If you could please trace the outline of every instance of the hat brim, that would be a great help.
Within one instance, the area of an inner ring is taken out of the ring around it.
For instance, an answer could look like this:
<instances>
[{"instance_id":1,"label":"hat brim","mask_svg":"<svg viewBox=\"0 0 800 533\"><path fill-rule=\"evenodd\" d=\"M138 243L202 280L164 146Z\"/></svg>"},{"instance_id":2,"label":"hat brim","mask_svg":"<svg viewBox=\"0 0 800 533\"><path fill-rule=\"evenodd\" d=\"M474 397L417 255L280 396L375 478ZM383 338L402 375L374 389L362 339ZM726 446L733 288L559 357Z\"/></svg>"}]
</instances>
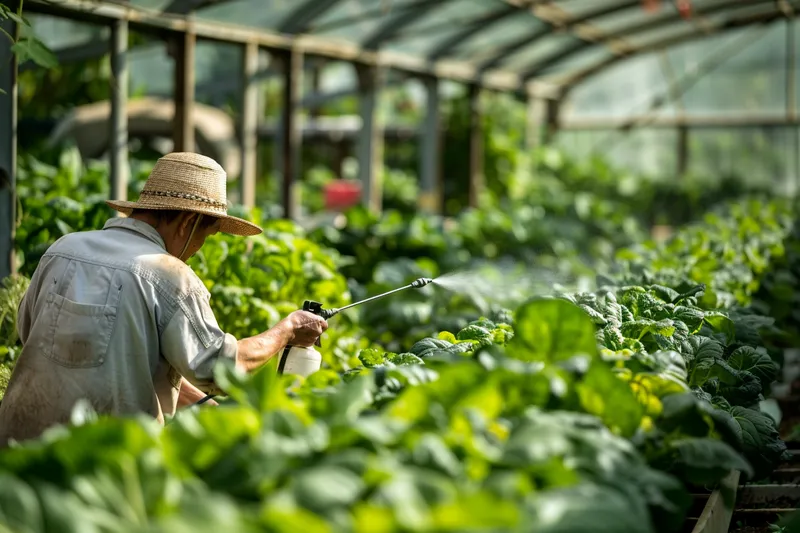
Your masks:
<instances>
[{"instance_id":1,"label":"hat brim","mask_svg":"<svg viewBox=\"0 0 800 533\"><path fill-rule=\"evenodd\" d=\"M113 209L126 215L130 215L135 209L160 210L176 210L197 213L211 216L220 220L220 231L227 234L244 237L258 235L264 232L262 228L246 220L233 216L227 214L223 215L212 210L205 210L201 208L140 202L122 201L106 200L106 204Z\"/></svg>"}]
</instances>

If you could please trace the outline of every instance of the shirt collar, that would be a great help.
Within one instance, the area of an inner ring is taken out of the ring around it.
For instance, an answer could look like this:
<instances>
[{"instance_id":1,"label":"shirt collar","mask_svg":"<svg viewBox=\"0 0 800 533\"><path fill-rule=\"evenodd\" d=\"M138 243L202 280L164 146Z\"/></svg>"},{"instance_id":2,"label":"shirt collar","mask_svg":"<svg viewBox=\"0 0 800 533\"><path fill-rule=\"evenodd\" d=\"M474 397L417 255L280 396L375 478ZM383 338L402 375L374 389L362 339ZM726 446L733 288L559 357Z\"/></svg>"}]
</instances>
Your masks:
<instances>
[{"instance_id":1,"label":"shirt collar","mask_svg":"<svg viewBox=\"0 0 800 533\"><path fill-rule=\"evenodd\" d=\"M163 239L156 229L148 223L135 219L127 217L115 217L110 219L104 224L103 230L118 228L128 230L141 235L166 250L166 247Z\"/></svg>"}]
</instances>

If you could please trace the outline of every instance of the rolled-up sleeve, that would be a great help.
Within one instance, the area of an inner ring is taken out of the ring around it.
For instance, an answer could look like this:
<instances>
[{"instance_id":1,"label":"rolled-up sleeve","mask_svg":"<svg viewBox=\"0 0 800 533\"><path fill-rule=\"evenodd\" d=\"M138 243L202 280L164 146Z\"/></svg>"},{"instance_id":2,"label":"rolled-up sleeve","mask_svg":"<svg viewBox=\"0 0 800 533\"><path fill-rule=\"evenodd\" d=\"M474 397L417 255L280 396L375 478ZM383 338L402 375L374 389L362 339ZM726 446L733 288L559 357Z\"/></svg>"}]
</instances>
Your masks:
<instances>
[{"instance_id":1,"label":"rolled-up sleeve","mask_svg":"<svg viewBox=\"0 0 800 533\"><path fill-rule=\"evenodd\" d=\"M200 389L208 393L220 393L214 383L214 368L220 359L229 359L235 362L237 355L237 339L221 330L211 309L206 295L197 293L189 295L181 300L176 311L161 335L161 349L163 357L187 380Z\"/></svg>"}]
</instances>

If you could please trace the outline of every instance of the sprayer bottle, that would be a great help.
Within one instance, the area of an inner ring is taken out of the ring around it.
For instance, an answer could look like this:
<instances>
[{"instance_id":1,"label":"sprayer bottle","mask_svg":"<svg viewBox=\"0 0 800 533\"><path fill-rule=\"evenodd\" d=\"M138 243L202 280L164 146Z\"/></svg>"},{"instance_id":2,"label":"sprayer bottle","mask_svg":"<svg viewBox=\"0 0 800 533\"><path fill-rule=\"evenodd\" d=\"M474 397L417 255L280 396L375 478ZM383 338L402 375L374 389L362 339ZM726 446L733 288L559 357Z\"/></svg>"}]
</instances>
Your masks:
<instances>
[{"instance_id":1,"label":"sprayer bottle","mask_svg":"<svg viewBox=\"0 0 800 533\"><path fill-rule=\"evenodd\" d=\"M286 346L279 361L278 368L278 374L292 374L307 377L320 369L322 360L321 354L312 347L290 346ZM328 319L326 311L322 309L322 304L317 302L309 301L304 301L303 310L316 314ZM322 346L319 337L316 342L316 346Z\"/></svg>"},{"instance_id":2,"label":"sprayer bottle","mask_svg":"<svg viewBox=\"0 0 800 533\"><path fill-rule=\"evenodd\" d=\"M292 374L307 377L321 369L322 356L312 347L286 346L280 358L277 370L279 374ZM383 298L389 295L412 288L419 289L433 282L431 278L419 278L410 284L336 309L323 309L321 303L312 301L304 301L303 310L313 313L327 320L328 319L347 309ZM196 404L202 404L214 397L213 395L208 395ZM321 346L319 337L314 345Z\"/></svg>"}]
</instances>

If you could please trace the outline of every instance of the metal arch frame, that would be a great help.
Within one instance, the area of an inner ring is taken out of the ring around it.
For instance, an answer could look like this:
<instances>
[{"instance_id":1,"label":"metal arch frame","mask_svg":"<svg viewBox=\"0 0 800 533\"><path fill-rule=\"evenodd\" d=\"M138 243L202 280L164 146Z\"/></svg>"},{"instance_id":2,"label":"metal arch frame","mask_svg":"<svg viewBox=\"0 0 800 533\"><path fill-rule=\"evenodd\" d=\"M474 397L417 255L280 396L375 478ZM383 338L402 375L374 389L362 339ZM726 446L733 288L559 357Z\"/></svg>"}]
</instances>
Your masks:
<instances>
[{"instance_id":1,"label":"metal arch frame","mask_svg":"<svg viewBox=\"0 0 800 533\"><path fill-rule=\"evenodd\" d=\"M563 84L560 95L562 99L577 86L590 77L612 66L617 63L638 55L657 51L707 37L707 33L703 31L694 31L676 37L672 37L634 49L624 54L618 55L599 61L576 74ZM785 16L781 11L770 14L727 20L720 24L715 25L714 34L717 35L736 30L749 26L762 25L767 25L781 19Z\"/></svg>"},{"instance_id":2,"label":"metal arch frame","mask_svg":"<svg viewBox=\"0 0 800 533\"><path fill-rule=\"evenodd\" d=\"M494 68L503 63L506 57L550 35L554 32L554 26L546 21L539 19L549 25L532 35L524 36L501 47L495 55L490 59L482 63L477 67L479 71L484 72ZM593 19L605 16L634 7L641 7L641 0L627 0L623 2L609 6L605 6L570 20L563 25L568 28L589 22Z\"/></svg>"},{"instance_id":3,"label":"metal arch frame","mask_svg":"<svg viewBox=\"0 0 800 533\"><path fill-rule=\"evenodd\" d=\"M464 29L442 42L428 54L428 59L434 61L442 58L465 41L495 25L515 15L520 15L520 10L515 6L509 5L504 8L477 19L466 25Z\"/></svg>"},{"instance_id":4,"label":"metal arch frame","mask_svg":"<svg viewBox=\"0 0 800 533\"><path fill-rule=\"evenodd\" d=\"M297 9L289 15L286 18L279 28L280 32L292 34L296 34L305 32L310 24L316 19L338 4L341 0L308 0Z\"/></svg>"},{"instance_id":5,"label":"metal arch frame","mask_svg":"<svg viewBox=\"0 0 800 533\"><path fill-rule=\"evenodd\" d=\"M243 45L252 42L263 48L274 51L296 50L304 55L315 56L367 66L376 65L401 71L411 75L430 75L462 83L476 83L486 89L504 92L516 92L525 91L543 98L557 98L557 87L547 81L522 84L517 72L498 69L491 72L478 72L474 65L464 61L452 61L446 60L431 62L418 55L389 51L373 51L362 49L357 43L343 42L311 34L290 35L232 24L214 23L120 3L112 0L59 0L58 4L47 0L29 0L25 7L31 12L106 25L115 20L128 20L131 29L163 34L174 34L191 33L198 39Z\"/></svg>"},{"instance_id":6,"label":"metal arch frame","mask_svg":"<svg viewBox=\"0 0 800 533\"><path fill-rule=\"evenodd\" d=\"M386 7L374 7L362 10L360 13L341 16L332 20L312 26L312 32L323 31L327 31L344 28L353 25L379 18L385 15ZM398 7L398 11L413 8L416 4L412 3L403 5Z\"/></svg>"},{"instance_id":7,"label":"metal arch frame","mask_svg":"<svg viewBox=\"0 0 800 533\"><path fill-rule=\"evenodd\" d=\"M611 33L607 33L595 43L588 41L582 41L564 49L556 51L545 58L537 61L535 65L522 71L521 75L523 82L534 78L547 68L557 64L572 56L602 43L632 35L659 29L684 20L678 13L671 13L643 23L630 24ZM694 13L699 16L711 15L732 8L744 8L767 4L775 4L774 0L730 0L716 4L697 8Z\"/></svg>"},{"instance_id":8,"label":"metal arch frame","mask_svg":"<svg viewBox=\"0 0 800 533\"><path fill-rule=\"evenodd\" d=\"M115 19L128 20L132 27L145 27L153 31L164 31L172 33L192 32L199 38L243 44L253 42L264 48L278 50L296 49L307 54L366 65L380 65L415 75L431 75L466 83L476 83L487 89L527 94L550 99L557 98L594 73L636 53L648 52L655 47L668 46L704 36L700 31L632 50L575 72L573 76L557 83L540 80L523 80L518 72L492 68L494 59L479 65L462 62L445 60L433 62L423 57L384 51L373 52L352 44L339 44L313 35L293 36L226 25L189 20L185 17L121 5L112 1L99 2L84 0L61 0L57 5L45 0L30 0L28 6L33 11L106 24ZM639 0L626 0L559 23L550 22L548 28L535 38L539 39L553 32L555 28L568 28L600 16L618 11L632 5L640 6ZM520 8L526 0L504 0L510 5ZM293 17L297 17L310 2L306 1ZM736 27L764 21L760 20L748 20ZM331 7L339 0L325 0ZM507 46L501 51L500 56L508 52ZM526 43L531 43L531 36L526 36Z\"/></svg>"},{"instance_id":9,"label":"metal arch frame","mask_svg":"<svg viewBox=\"0 0 800 533\"><path fill-rule=\"evenodd\" d=\"M199 9L219 4L229 3L235 0L172 0L169 5L162 10L164 13L179 14L187 14Z\"/></svg>"},{"instance_id":10,"label":"metal arch frame","mask_svg":"<svg viewBox=\"0 0 800 533\"><path fill-rule=\"evenodd\" d=\"M440 7L456 0L421 0L416 3L417 9L404 12L397 17L391 17L382 24L359 44L363 49L374 51L378 49L384 44L392 39L405 28L412 24L424 16L433 9Z\"/></svg>"}]
</instances>

